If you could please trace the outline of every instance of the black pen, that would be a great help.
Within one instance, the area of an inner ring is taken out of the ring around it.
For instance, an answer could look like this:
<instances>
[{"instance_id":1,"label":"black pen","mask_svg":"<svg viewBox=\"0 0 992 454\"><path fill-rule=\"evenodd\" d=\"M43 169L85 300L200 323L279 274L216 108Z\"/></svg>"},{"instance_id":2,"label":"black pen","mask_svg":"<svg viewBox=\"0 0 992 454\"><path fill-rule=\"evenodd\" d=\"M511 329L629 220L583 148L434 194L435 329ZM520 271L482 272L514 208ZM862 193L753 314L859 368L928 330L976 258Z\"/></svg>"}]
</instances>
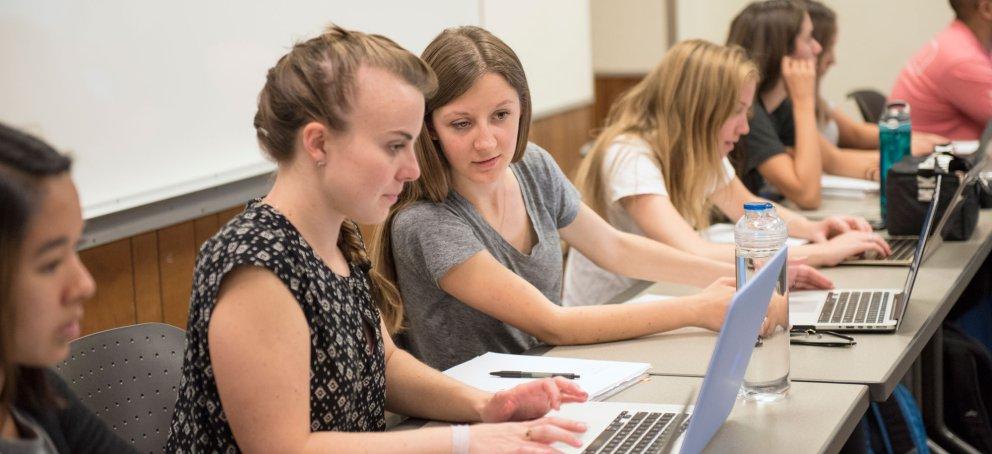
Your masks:
<instances>
[{"instance_id":1,"label":"black pen","mask_svg":"<svg viewBox=\"0 0 992 454\"><path fill-rule=\"evenodd\" d=\"M574 380L580 378L580 375L573 373L545 372L506 371L494 371L489 373L491 375L503 378L549 378L558 376Z\"/></svg>"}]
</instances>

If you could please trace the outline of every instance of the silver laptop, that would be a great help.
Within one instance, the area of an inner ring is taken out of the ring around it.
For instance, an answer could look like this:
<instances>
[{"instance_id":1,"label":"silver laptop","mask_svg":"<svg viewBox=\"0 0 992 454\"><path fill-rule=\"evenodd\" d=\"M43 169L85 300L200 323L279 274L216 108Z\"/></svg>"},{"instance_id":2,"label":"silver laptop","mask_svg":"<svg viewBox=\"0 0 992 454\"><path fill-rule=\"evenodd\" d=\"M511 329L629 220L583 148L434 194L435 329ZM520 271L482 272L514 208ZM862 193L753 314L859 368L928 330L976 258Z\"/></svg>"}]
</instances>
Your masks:
<instances>
[{"instance_id":1,"label":"silver laptop","mask_svg":"<svg viewBox=\"0 0 992 454\"><path fill-rule=\"evenodd\" d=\"M809 329L858 332L866 331L883 332L894 332L902 320L923 256L927 238L933 226L935 212L939 199L940 186L938 183L926 213L913 258L903 289L836 289L828 291L794 291L790 293L790 322L794 329Z\"/></svg>"},{"instance_id":2,"label":"silver laptop","mask_svg":"<svg viewBox=\"0 0 992 454\"><path fill-rule=\"evenodd\" d=\"M688 408L677 405L611 402L592 402L564 405L556 416L586 422L588 429L582 436L583 445L580 449L558 443L554 447L565 452L599 453L656 453L666 451L666 446L683 453L697 453L702 451L723 424L733 407L761 325L781 269L787 257L787 248L783 248L734 296L719 335L695 405L687 422L680 417ZM679 437L674 443L670 443L673 436Z\"/></svg>"}]
</instances>

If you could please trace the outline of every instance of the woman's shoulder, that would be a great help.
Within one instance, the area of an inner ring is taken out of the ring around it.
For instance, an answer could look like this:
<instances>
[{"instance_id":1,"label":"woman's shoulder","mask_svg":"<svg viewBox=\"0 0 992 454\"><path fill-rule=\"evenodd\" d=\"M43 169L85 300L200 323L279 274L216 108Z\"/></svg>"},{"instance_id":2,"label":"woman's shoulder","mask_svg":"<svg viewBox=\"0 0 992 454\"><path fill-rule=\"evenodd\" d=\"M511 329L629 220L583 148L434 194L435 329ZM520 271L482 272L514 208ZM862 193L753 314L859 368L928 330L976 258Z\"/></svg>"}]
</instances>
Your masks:
<instances>
[{"instance_id":1,"label":"woman's shoulder","mask_svg":"<svg viewBox=\"0 0 992 454\"><path fill-rule=\"evenodd\" d=\"M298 245L298 236L294 234L294 229L287 219L270 206L256 201L250 204L244 211L233 218L212 237L204 243L200 249L201 260L207 258L216 263L224 258L236 261L244 259L256 259L268 262L274 258L286 254Z\"/></svg>"}]
</instances>

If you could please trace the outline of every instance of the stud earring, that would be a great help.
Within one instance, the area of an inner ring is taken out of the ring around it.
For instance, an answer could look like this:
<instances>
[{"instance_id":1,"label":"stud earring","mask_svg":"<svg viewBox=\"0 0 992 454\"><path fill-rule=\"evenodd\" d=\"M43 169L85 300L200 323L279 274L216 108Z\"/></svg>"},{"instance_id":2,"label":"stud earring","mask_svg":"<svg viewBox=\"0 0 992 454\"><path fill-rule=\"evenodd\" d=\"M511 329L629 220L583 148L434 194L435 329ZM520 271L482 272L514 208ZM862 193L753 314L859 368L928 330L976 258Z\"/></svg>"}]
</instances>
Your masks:
<instances>
[{"instance_id":1,"label":"stud earring","mask_svg":"<svg viewBox=\"0 0 992 454\"><path fill-rule=\"evenodd\" d=\"M319 168L321 168L325 167L326 164L325 161L321 160L316 162L316 166Z\"/></svg>"}]
</instances>

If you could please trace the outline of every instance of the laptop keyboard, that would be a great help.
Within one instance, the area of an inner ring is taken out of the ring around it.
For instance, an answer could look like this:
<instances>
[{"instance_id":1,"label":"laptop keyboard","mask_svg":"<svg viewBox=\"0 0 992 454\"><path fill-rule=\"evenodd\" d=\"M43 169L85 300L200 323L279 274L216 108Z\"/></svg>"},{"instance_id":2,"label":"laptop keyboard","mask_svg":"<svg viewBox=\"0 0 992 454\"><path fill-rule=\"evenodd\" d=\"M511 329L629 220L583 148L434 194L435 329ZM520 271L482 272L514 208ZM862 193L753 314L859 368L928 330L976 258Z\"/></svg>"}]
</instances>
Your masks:
<instances>
[{"instance_id":1,"label":"laptop keyboard","mask_svg":"<svg viewBox=\"0 0 992 454\"><path fill-rule=\"evenodd\" d=\"M891 293L883 291L867 292L846 291L837 293L830 292L818 318L818 323L845 324L882 323L886 318Z\"/></svg>"},{"instance_id":2,"label":"laptop keyboard","mask_svg":"<svg viewBox=\"0 0 992 454\"><path fill-rule=\"evenodd\" d=\"M583 452L584 454L631 453L654 453L661 449L672 432L671 423L678 413L660 412L637 412L633 414L623 410ZM687 428L690 417L686 417L674 437L680 434Z\"/></svg>"},{"instance_id":3,"label":"laptop keyboard","mask_svg":"<svg viewBox=\"0 0 992 454\"><path fill-rule=\"evenodd\" d=\"M890 239L889 242L892 252L885 260L895 261L912 260L918 240L914 238L897 238L895 239Z\"/></svg>"}]
</instances>

